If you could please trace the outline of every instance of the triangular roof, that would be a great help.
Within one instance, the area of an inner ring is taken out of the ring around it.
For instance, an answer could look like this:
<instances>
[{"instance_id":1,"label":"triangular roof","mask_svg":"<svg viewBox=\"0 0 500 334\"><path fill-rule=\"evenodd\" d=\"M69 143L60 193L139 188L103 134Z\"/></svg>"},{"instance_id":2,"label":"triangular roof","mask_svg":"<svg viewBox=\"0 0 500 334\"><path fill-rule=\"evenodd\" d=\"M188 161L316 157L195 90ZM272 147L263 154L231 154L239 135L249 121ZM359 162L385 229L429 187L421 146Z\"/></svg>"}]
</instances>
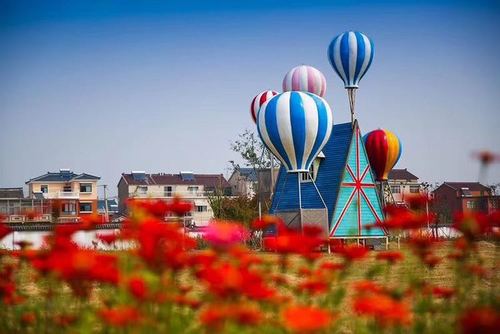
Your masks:
<instances>
[{"instance_id":1,"label":"triangular roof","mask_svg":"<svg viewBox=\"0 0 500 334\"><path fill-rule=\"evenodd\" d=\"M373 210L381 220L382 212L374 180L368 161L357 123L353 126L350 122L334 125L330 139L322 150L325 156L320 163L315 183L326 205L328 213L328 220L331 231L339 219L340 211L347 205L349 211L355 203L347 203L352 192L348 187L342 187L342 183L354 182L353 178L347 171L347 164L356 170L356 164L360 161L360 173L365 172L363 182L368 182L373 185L365 196L360 193L360 203L361 225L373 224L376 220ZM296 173L288 173L282 165L278 176L270 212L275 213L283 211L298 210L298 186ZM320 209L324 206L312 182L301 182L302 209ZM347 236L347 231L351 232L349 225L355 215L357 228L358 224L358 208L355 212L348 212L349 220L343 216L336 230L342 231L342 236ZM355 235L384 235L383 231L373 229L369 231L363 228L360 234ZM356 142L358 146L360 158L356 158ZM353 136L354 132L358 136ZM354 173L355 178L358 174Z\"/></svg>"}]
</instances>

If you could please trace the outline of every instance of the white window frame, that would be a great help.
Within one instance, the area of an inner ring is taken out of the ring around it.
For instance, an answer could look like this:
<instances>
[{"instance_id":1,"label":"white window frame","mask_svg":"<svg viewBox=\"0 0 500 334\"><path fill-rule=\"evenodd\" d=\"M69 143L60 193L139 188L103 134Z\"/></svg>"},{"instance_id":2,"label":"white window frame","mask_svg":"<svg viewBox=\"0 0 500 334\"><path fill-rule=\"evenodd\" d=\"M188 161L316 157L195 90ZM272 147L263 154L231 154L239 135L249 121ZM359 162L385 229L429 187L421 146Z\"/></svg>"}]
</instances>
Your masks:
<instances>
[{"instance_id":1,"label":"white window frame","mask_svg":"<svg viewBox=\"0 0 500 334\"><path fill-rule=\"evenodd\" d=\"M93 187L92 183L81 183L79 184L80 188L80 193L82 193L87 194L92 193L93 189ZM90 191L81 191L82 187L83 186L88 186L90 187Z\"/></svg>"}]
</instances>

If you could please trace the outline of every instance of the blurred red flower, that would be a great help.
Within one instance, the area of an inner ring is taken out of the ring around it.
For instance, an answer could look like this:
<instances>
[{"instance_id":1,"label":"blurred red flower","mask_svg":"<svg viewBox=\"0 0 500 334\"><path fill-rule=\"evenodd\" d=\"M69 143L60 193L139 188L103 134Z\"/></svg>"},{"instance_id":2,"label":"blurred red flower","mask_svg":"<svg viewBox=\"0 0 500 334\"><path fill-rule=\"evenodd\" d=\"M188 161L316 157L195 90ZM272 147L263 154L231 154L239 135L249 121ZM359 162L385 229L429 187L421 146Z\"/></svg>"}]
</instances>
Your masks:
<instances>
[{"instance_id":1,"label":"blurred red flower","mask_svg":"<svg viewBox=\"0 0 500 334\"><path fill-rule=\"evenodd\" d=\"M237 223L225 221L212 221L208 226L204 237L215 249L219 249L226 250L236 245L244 242L249 236L248 230L241 225Z\"/></svg>"},{"instance_id":2,"label":"blurred red flower","mask_svg":"<svg viewBox=\"0 0 500 334\"><path fill-rule=\"evenodd\" d=\"M401 252L397 251L385 251L377 253L376 258L378 260L384 260L391 264L393 264L398 261L402 261L404 259L404 255Z\"/></svg>"},{"instance_id":3,"label":"blurred red flower","mask_svg":"<svg viewBox=\"0 0 500 334\"><path fill-rule=\"evenodd\" d=\"M303 333L313 332L317 331L324 330L330 326L335 318L333 314L326 310L312 306L290 306L283 311L282 316L283 325L289 330L294 332Z\"/></svg>"},{"instance_id":4,"label":"blurred red flower","mask_svg":"<svg viewBox=\"0 0 500 334\"><path fill-rule=\"evenodd\" d=\"M136 299L141 301L145 300L148 296L149 290L148 292L148 287L143 278L139 276L134 276L129 279L128 282L127 286L128 290Z\"/></svg>"},{"instance_id":5,"label":"blurred red flower","mask_svg":"<svg viewBox=\"0 0 500 334\"><path fill-rule=\"evenodd\" d=\"M478 333L485 334L497 334L500 327L500 313L499 311L489 307L479 307L477 308L472 308L465 311L460 317L459 321L461 328L461 332L464 334L474 334Z\"/></svg>"},{"instance_id":6,"label":"blurred red flower","mask_svg":"<svg viewBox=\"0 0 500 334\"><path fill-rule=\"evenodd\" d=\"M130 326L137 323L141 318L139 311L133 307L124 305L120 306L117 306L113 308L105 309L99 311L99 315L103 321L112 326L117 327L125 327Z\"/></svg>"},{"instance_id":7,"label":"blurred red flower","mask_svg":"<svg viewBox=\"0 0 500 334\"><path fill-rule=\"evenodd\" d=\"M0 240L4 238L6 236L12 232L12 231L6 224L1 222L1 219L0 222Z\"/></svg>"},{"instance_id":8,"label":"blurred red flower","mask_svg":"<svg viewBox=\"0 0 500 334\"><path fill-rule=\"evenodd\" d=\"M358 260L360 260L366 257L369 251L369 249L365 247L360 245L353 244L351 245L338 245L332 248L332 252L336 253L340 255L344 258L345 261L350 262Z\"/></svg>"},{"instance_id":9,"label":"blurred red flower","mask_svg":"<svg viewBox=\"0 0 500 334\"><path fill-rule=\"evenodd\" d=\"M96 238L100 240L104 243L109 245L115 242L117 239L118 238L117 234L113 233L108 233L106 234L96 234Z\"/></svg>"},{"instance_id":10,"label":"blurred red flower","mask_svg":"<svg viewBox=\"0 0 500 334\"><path fill-rule=\"evenodd\" d=\"M381 327L395 325L409 325L412 320L412 315L409 307L405 302L396 300L384 294L370 294L372 295L361 296L354 298L353 308L355 312L361 315L370 316L374 318Z\"/></svg>"},{"instance_id":11,"label":"blurred red flower","mask_svg":"<svg viewBox=\"0 0 500 334\"><path fill-rule=\"evenodd\" d=\"M492 232L492 225L490 224L490 220L488 216L482 213L478 212L472 212L470 213L459 213L454 216L454 221L452 227L463 233L464 237L469 240L473 240L481 235Z\"/></svg>"}]
</instances>

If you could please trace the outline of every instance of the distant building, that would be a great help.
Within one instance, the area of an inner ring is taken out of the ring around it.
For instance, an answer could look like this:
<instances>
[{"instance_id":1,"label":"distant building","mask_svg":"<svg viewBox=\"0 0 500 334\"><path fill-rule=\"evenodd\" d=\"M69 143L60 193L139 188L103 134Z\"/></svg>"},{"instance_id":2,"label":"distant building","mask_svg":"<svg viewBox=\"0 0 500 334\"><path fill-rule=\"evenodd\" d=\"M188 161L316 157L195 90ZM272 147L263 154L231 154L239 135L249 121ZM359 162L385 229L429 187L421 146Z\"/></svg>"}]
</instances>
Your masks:
<instances>
[{"instance_id":1,"label":"distant building","mask_svg":"<svg viewBox=\"0 0 500 334\"><path fill-rule=\"evenodd\" d=\"M271 172L270 168L263 169L245 168L235 168L228 181L231 186L233 195L240 196L246 196L250 198L254 196L260 191L261 195L263 199L269 199L271 192ZM277 177L279 172L279 168L274 168L274 184L276 184Z\"/></svg>"},{"instance_id":2,"label":"distant building","mask_svg":"<svg viewBox=\"0 0 500 334\"><path fill-rule=\"evenodd\" d=\"M421 186L419 182L419 178L410 172L406 169L394 169L390 171L388 179L388 183L390 187L392 195L396 204L404 204L407 197L413 195L418 194L422 191Z\"/></svg>"},{"instance_id":3,"label":"distant building","mask_svg":"<svg viewBox=\"0 0 500 334\"><path fill-rule=\"evenodd\" d=\"M119 212L118 200L116 199L108 199L107 202L108 208L107 206L108 214L111 215L117 215ZM106 201L104 200L98 200L98 213L103 216L106 212Z\"/></svg>"},{"instance_id":4,"label":"distant building","mask_svg":"<svg viewBox=\"0 0 500 334\"><path fill-rule=\"evenodd\" d=\"M49 200L58 221L74 221L83 215L97 214L97 203L98 199L97 184L99 177L84 173L77 174L68 169L62 169L58 172L47 172L46 174L33 178L26 182L29 192L29 198Z\"/></svg>"},{"instance_id":5,"label":"distant building","mask_svg":"<svg viewBox=\"0 0 500 334\"><path fill-rule=\"evenodd\" d=\"M433 208L438 215L439 223L444 224L450 223L452 218L455 213L475 212L490 213L500 208L500 196L495 196L492 189L477 182L445 182L433 191Z\"/></svg>"},{"instance_id":6,"label":"distant building","mask_svg":"<svg viewBox=\"0 0 500 334\"><path fill-rule=\"evenodd\" d=\"M220 190L224 195L231 195L232 191L231 186L222 174L195 174L191 172L181 172L178 174L168 174L164 173L152 174L147 174L143 171L134 171L128 174L123 173L118 184L119 209L120 213L126 213L126 201L130 198L144 198L169 200L176 196L180 196L184 200L193 202L194 210L186 218L186 225L206 226L213 217L213 213L209 203L209 195L215 193L216 190Z\"/></svg>"},{"instance_id":7,"label":"distant building","mask_svg":"<svg viewBox=\"0 0 500 334\"><path fill-rule=\"evenodd\" d=\"M7 223L19 223L42 222L51 222L52 217L49 203L40 198L37 199L33 198L24 198L23 187L17 187L15 188L0 188L0 214L4 216Z\"/></svg>"},{"instance_id":8,"label":"distant building","mask_svg":"<svg viewBox=\"0 0 500 334\"><path fill-rule=\"evenodd\" d=\"M257 176L256 169L252 168L241 168L237 167L234 170L228 181L231 186L232 190L232 194L238 196L245 196L251 198L257 193Z\"/></svg>"}]
</instances>

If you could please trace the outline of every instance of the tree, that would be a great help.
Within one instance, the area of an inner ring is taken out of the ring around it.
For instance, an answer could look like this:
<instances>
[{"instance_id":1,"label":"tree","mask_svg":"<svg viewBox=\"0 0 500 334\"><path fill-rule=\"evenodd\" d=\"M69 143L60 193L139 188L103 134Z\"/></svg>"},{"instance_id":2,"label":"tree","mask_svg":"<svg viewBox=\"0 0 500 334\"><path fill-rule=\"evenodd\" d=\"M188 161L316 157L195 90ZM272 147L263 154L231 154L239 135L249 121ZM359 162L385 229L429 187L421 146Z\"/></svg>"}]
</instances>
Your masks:
<instances>
[{"instance_id":1,"label":"tree","mask_svg":"<svg viewBox=\"0 0 500 334\"><path fill-rule=\"evenodd\" d=\"M238 136L238 139L231 143L231 149L235 152L239 153L244 161L245 166L254 168L255 169L259 169L270 168L271 165L270 156L261 140L257 137L253 131L246 129L243 133Z\"/></svg>"}]
</instances>

